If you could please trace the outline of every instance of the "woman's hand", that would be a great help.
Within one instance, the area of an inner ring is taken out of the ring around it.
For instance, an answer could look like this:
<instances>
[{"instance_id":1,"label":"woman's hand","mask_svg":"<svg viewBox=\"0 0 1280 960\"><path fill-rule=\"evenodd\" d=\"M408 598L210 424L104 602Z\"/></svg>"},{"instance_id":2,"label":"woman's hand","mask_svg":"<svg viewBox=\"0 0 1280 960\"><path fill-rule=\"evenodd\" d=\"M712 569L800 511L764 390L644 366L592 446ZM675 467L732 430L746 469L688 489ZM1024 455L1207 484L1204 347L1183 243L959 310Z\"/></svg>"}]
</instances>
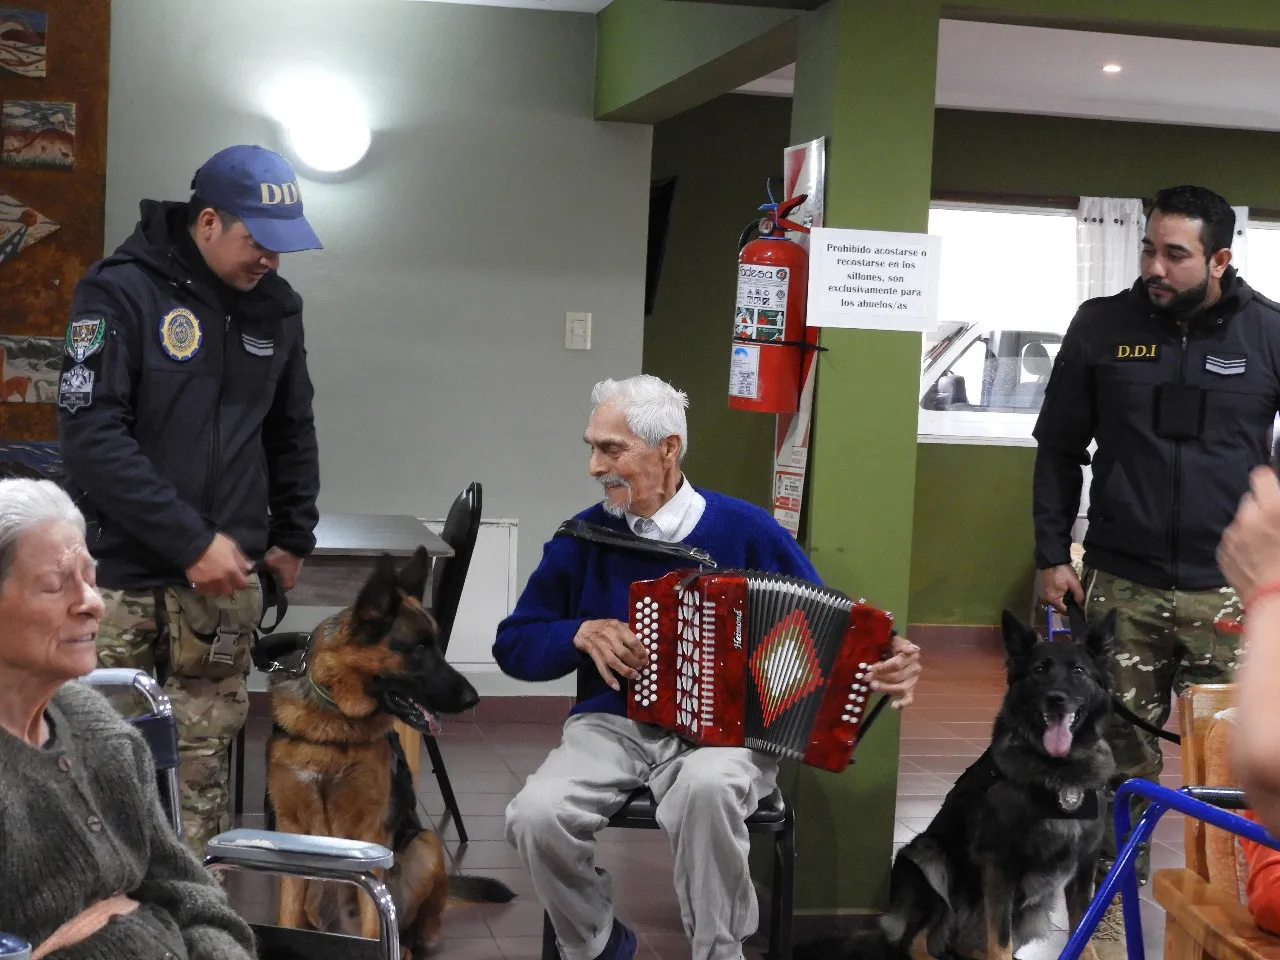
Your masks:
<instances>
[{"instance_id":1,"label":"woman's hand","mask_svg":"<svg viewBox=\"0 0 1280 960\"><path fill-rule=\"evenodd\" d=\"M1280 581L1280 482L1271 467L1258 467L1251 474L1251 489L1242 499L1236 516L1221 538L1217 553L1218 564L1242 603L1248 604L1253 594L1262 586Z\"/></svg>"}]
</instances>

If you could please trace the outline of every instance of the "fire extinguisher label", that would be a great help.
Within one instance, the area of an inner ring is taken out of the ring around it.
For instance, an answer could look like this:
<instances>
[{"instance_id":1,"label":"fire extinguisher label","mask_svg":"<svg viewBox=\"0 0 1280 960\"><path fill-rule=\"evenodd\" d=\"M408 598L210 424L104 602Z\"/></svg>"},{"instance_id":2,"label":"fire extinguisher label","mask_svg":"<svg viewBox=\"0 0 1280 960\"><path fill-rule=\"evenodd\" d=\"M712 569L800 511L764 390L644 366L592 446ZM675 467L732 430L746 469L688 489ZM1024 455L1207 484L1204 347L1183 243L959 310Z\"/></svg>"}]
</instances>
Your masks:
<instances>
[{"instance_id":1,"label":"fire extinguisher label","mask_svg":"<svg viewBox=\"0 0 1280 960\"><path fill-rule=\"evenodd\" d=\"M734 337L770 342L783 340L787 307L787 290L791 272L788 267L739 264L739 270Z\"/></svg>"},{"instance_id":2,"label":"fire extinguisher label","mask_svg":"<svg viewBox=\"0 0 1280 960\"><path fill-rule=\"evenodd\" d=\"M733 397L754 400L759 398L759 361L760 347L752 344L738 343L733 344L731 359L729 394Z\"/></svg>"}]
</instances>

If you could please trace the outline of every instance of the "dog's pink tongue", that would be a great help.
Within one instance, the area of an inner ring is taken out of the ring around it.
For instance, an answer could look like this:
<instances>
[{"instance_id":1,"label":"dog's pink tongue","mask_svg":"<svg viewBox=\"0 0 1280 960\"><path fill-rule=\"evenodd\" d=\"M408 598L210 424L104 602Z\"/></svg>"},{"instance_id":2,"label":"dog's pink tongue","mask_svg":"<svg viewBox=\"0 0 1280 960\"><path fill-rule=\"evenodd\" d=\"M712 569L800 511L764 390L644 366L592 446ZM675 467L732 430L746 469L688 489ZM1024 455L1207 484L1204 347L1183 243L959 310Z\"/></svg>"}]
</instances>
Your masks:
<instances>
[{"instance_id":1,"label":"dog's pink tongue","mask_svg":"<svg viewBox=\"0 0 1280 960\"><path fill-rule=\"evenodd\" d=\"M1073 736L1066 716L1062 716L1050 722L1043 738L1043 745L1046 752L1050 755L1056 757L1063 757L1067 755L1071 748Z\"/></svg>"},{"instance_id":2,"label":"dog's pink tongue","mask_svg":"<svg viewBox=\"0 0 1280 960\"><path fill-rule=\"evenodd\" d=\"M441 731L440 725L435 715L428 713L428 724L430 735L435 736L439 736Z\"/></svg>"}]
</instances>

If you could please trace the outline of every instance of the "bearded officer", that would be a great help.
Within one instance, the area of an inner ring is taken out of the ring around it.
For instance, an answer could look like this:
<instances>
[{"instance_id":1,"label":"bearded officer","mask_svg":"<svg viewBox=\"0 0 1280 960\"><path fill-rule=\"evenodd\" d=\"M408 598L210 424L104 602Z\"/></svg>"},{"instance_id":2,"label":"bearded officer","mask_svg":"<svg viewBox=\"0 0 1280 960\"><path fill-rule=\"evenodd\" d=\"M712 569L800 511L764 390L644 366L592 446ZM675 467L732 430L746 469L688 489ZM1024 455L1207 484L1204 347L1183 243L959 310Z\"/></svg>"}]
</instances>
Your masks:
<instances>
[{"instance_id":1,"label":"bearded officer","mask_svg":"<svg viewBox=\"0 0 1280 960\"><path fill-rule=\"evenodd\" d=\"M1055 361L1035 430L1034 511L1040 598L1063 612L1068 594L1096 621L1113 608L1118 611L1113 674L1115 692L1125 707L1153 728L1162 728L1170 716L1171 697L1195 683L1229 683L1243 651L1241 603L1219 569L1214 551L1249 485L1250 470L1268 461L1270 432L1280 404L1280 307L1253 290L1230 264L1237 218L1225 199L1202 186L1178 186L1156 193L1142 242L1141 276L1129 290L1084 303L1071 323ZM1158 780L1164 762L1159 738L1117 715L1109 732L1117 769L1112 788L1131 776ZM1075 521L1090 441L1096 441L1082 578L1070 564L1070 530ZM1093 941L1103 959L1122 954L1120 912L1114 904L1099 926ZM1106 844L1099 879L1117 854L1108 811ZM1148 859L1145 847L1139 854L1138 872L1145 883Z\"/></svg>"},{"instance_id":2,"label":"bearded officer","mask_svg":"<svg viewBox=\"0 0 1280 960\"><path fill-rule=\"evenodd\" d=\"M305 217L295 173L283 156L254 145L223 149L198 169L187 203L143 200L137 229L112 255L91 266L75 288L56 411L68 485L85 514L106 608L97 640L101 666L141 668L156 675L171 698L178 726L185 839L198 854L211 836L228 828L229 745L246 719L250 645L262 613L262 589L254 568L266 568L283 591L291 588L314 544L319 484L312 384L306 367L301 298L278 273L282 253L321 248Z\"/></svg>"}]
</instances>

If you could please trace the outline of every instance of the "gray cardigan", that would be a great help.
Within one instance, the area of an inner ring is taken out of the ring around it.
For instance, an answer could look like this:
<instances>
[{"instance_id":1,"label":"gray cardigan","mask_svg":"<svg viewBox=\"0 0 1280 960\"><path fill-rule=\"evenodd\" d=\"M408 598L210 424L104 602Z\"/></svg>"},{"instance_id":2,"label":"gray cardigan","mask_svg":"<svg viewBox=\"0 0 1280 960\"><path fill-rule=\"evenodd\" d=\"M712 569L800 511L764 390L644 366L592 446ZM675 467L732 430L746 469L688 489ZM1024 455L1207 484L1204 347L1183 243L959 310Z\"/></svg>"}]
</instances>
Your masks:
<instances>
[{"instance_id":1,"label":"gray cardigan","mask_svg":"<svg viewBox=\"0 0 1280 960\"><path fill-rule=\"evenodd\" d=\"M232 911L220 886L171 831L160 804L153 761L145 741L99 693L74 680L61 686L46 709L52 735L44 749L34 748L0 728L0 929L37 944L91 903L121 891L143 904L134 913L115 918L86 941L50 955L57 960L243 960L256 956L254 939L249 926Z\"/></svg>"}]
</instances>

